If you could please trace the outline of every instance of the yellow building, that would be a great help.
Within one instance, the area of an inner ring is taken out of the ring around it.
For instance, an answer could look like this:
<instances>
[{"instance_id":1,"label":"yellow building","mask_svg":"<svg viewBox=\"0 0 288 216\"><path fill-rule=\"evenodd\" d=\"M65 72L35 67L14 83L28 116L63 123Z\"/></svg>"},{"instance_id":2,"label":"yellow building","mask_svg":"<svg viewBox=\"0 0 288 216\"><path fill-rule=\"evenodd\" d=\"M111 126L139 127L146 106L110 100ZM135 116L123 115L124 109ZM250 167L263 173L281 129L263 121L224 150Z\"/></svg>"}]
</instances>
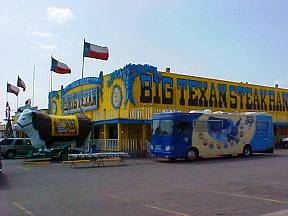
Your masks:
<instances>
[{"instance_id":1,"label":"yellow building","mask_svg":"<svg viewBox=\"0 0 288 216\"><path fill-rule=\"evenodd\" d=\"M57 91L53 91L49 93L49 106L50 113L58 115L83 114L90 118L93 123L93 143L102 149L119 149L137 152L137 154L142 155L146 153L151 134L151 119L154 113L174 110L187 112L191 110L208 108L214 111L237 112L264 111L272 114L273 118L275 140L277 144L280 137L288 134L288 90L279 88L232 82L185 75L166 72L157 71L157 68L149 65L136 65L130 64L103 77L103 72L100 72L99 77L88 77L80 79Z\"/></svg>"}]
</instances>

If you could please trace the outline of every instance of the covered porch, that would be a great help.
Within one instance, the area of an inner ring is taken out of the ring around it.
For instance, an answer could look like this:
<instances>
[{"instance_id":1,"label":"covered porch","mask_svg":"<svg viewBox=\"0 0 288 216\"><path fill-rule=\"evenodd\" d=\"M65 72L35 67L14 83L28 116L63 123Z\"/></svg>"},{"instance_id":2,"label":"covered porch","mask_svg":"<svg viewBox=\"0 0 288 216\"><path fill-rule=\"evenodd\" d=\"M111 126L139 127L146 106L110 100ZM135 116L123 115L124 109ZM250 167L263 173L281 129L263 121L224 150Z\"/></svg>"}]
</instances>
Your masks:
<instances>
[{"instance_id":1,"label":"covered porch","mask_svg":"<svg viewBox=\"0 0 288 216\"><path fill-rule=\"evenodd\" d=\"M143 120L133 120L117 119L115 120L96 122L93 123L93 133L90 145L91 150L96 152L105 151L122 151L127 152L133 157L146 157L149 152L150 141L151 133L151 121Z\"/></svg>"}]
</instances>

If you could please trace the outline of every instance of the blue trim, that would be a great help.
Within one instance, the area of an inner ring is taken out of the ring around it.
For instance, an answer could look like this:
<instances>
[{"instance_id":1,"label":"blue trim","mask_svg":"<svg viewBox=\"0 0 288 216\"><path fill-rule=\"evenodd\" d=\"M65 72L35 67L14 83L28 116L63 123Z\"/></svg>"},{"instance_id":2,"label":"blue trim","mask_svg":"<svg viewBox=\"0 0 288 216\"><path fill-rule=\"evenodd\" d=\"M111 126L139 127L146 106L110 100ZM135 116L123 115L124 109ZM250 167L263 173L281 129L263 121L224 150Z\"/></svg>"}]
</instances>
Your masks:
<instances>
[{"instance_id":1,"label":"blue trim","mask_svg":"<svg viewBox=\"0 0 288 216\"><path fill-rule=\"evenodd\" d=\"M275 122L274 121L273 126L288 126L288 122Z\"/></svg>"},{"instance_id":2,"label":"blue trim","mask_svg":"<svg viewBox=\"0 0 288 216\"><path fill-rule=\"evenodd\" d=\"M100 96L102 102L103 100L103 71L100 71L99 75L98 82L100 86Z\"/></svg>"},{"instance_id":3,"label":"blue trim","mask_svg":"<svg viewBox=\"0 0 288 216\"><path fill-rule=\"evenodd\" d=\"M161 81L161 74L157 71L157 67L151 66L147 64L143 65L138 64L138 65L133 64L129 64L120 69L116 70L109 75L109 78L107 82L107 86L110 87L113 83L114 79L115 80L121 79L124 84L125 88L125 94L124 105L126 108L128 101L129 100L135 107L135 100L133 94L133 87L136 77L141 76L141 74L149 74L147 73L153 74L153 79L156 85Z\"/></svg>"},{"instance_id":4,"label":"blue trim","mask_svg":"<svg viewBox=\"0 0 288 216\"><path fill-rule=\"evenodd\" d=\"M51 112L51 103L53 98L56 98L58 101L59 97L59 92L57 91L51 91L53 92L49 92L48 95L48 107L50 114ZM57 108L58 110L58 107Z\"/></svg>"},{"instance_id":5,"label":"blue trim","mask_svg":"<svg viewBox=\"0 0 288 216\"><path fill-rule=\"evenodd\" d=\"M64 95L69 91L73 89L82 85L86 85L91 84L100 85L102 88L103 82L103 71L102 73L102 79L100 79L97 77L88 77L81 79L79 79L70 84L66 87L63 89L62 90L62 95ZM101 72L100 73L101 75Z\"/></svg>"},{"instance_id":6,"label":"blue trim","mask_svg":"<svg viewBox=\"0 0 288 216\"><path fill-rule=\"evenodd\" d=\"M145 120L137 120L121 119L111 119L113 120L109 120L95 121L94 120L93 125L97 125L110 124L119 124L117 123L126 124L151 124Z\"/></svg>"},{"instance_id":7,"label":"blue trim","mask_svg":"<svg viewBox=\"0 0 288 216\"><path fill-rule=\"evenodd\" d=\"M48 96L49 98L56 97L56 99L59 99L59 96L58 91L51 91L53 92L49 92Z\"/></svg>"}]
</instances>

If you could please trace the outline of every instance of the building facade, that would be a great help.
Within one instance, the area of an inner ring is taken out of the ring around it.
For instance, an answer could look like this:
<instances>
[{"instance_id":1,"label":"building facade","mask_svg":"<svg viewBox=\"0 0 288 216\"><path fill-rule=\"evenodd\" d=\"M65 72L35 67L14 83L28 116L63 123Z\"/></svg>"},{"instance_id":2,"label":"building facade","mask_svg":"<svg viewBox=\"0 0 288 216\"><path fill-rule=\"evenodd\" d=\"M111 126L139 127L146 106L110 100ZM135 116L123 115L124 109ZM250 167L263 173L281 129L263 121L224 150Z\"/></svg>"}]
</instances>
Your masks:
<instances>
[{"instance_id":1,"label":"building facade","mask_svg":"<svg viewBox=\"0 0 288 216\"><path fill-rule=\"evenodd\" d=\"M154 113L165 111L181 111L188 112L191 110L202 110L208 108L213 111L236 112L267 112L273 115L274 135L276 145L280 138L288 134L288 90L279 88L232 82L185 75L158 71L157 68L149 65L139 65L129 64L124 67L104 76L102 71L98 77L88 77L80 79L57 91L53 91L49 93L49 102L48 106L50 114L59 115L84 115L91 119L93 123L93 144L102 149L111 150L119 149L137 153L141 156L146 154L151 134L151 119Z\"/></svg>"}]
</instances>

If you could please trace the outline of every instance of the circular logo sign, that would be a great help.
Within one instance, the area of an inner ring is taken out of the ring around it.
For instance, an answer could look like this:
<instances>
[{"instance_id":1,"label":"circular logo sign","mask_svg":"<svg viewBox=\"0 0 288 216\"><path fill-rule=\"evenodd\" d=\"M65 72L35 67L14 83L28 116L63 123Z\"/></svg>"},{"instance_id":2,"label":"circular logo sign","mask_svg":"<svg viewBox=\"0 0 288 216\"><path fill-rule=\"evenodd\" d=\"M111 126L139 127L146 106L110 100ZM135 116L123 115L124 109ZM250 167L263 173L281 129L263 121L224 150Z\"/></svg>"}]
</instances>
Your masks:
<instances>
[{"instance_id":1,"label":"circular logo sign","mask_svg":"<svg viewBox=\"0 0 288 216\"><path fill-rule=\"evenodd\" d=\"M57 106L55 101L53 101L51 105L51 113L52 115L56 115L57 111Z\"/></svg>"},{"instance_id":2,"label":"circular logo sign","mask_svg":"<svg viewBox=\"0 0 288 216\"><path fill-rule=\"evenodd\" d=\"M114 109L119 109L121 105L122 99L122 93L121 89L119 85L115 85L112 90L111 99L112 107L113 105Z\"/></svg>"}]
</instances>

